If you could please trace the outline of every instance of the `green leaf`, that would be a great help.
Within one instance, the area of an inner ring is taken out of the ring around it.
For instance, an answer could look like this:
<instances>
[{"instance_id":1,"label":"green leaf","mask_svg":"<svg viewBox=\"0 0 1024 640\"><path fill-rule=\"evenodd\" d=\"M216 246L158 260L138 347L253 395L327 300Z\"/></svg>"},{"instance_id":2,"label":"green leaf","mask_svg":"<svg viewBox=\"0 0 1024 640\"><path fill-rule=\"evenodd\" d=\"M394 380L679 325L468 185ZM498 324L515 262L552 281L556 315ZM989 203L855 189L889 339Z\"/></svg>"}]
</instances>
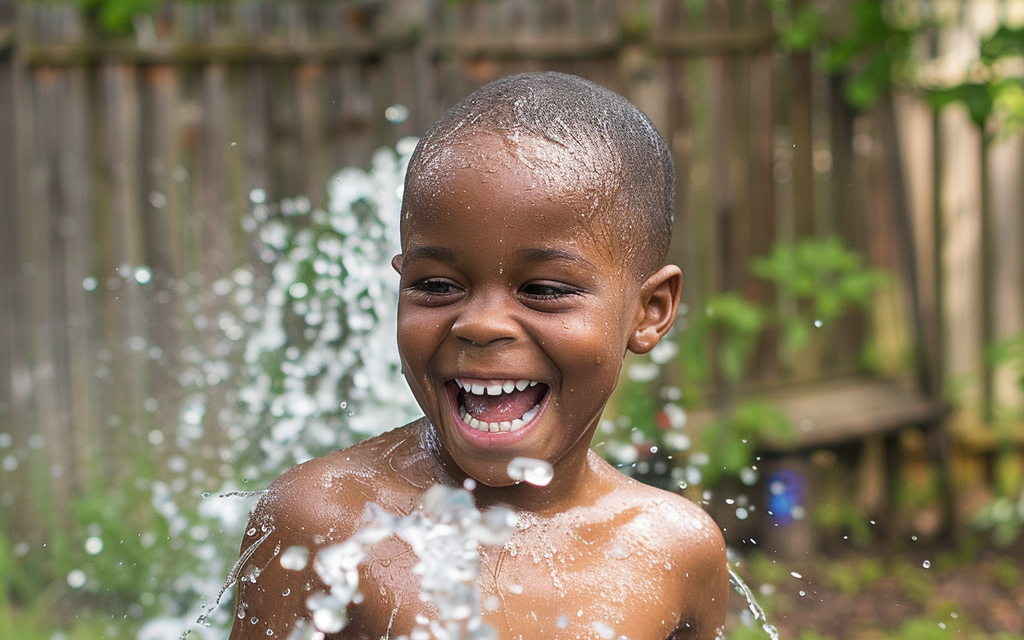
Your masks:
<instances>
[{"instance_id":1,"label":"green leaf","mask_svg":"<svg viewBox=\"0 0 1024 640\"><path fill-rule=\"evenodd\" d=\"M932 90L928 95L933 106L940 109L952 104L959 103L967 108L971 121L980 128L984 128L993 110L994 102L993 89L988 83L974 83L968 82L949 88Z\"/></svg>"}]
</instances>

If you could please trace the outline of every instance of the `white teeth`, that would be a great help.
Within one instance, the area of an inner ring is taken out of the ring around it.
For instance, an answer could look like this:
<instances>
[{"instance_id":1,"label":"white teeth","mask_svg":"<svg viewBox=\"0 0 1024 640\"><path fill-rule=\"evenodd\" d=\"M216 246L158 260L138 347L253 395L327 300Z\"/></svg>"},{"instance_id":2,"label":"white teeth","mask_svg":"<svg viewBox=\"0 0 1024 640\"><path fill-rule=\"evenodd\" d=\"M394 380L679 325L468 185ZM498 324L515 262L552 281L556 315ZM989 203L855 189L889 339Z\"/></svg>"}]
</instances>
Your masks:
<instances>
[{"instance_id":1,"label":"white teeth","mask_svg":"<svg viewBox=\"0 0 1024 640\"><path fill-rule=\"evenodd\" d=\"M538 404L533 407L524 414L521 418L517 418L510 421L503 421L495 423L484 422L469 414L465 407L460 407L460 414L463 422L474 429L483 432L513 432L523 427L537 416L541 406Z\"/></svg>"},{"instance_id":2,"label":"white teeth","mask_svg":"<svg viewBox=\"0 0 1024 640\"><path fill-rule=\"evenodd\" d=\"M533 420L536 416L540 409L540 405L538 404L526 412L522 417L523 423L528 423Z\"/></svg>"},{"instance_id":3,"label":"white teeth","mask_svg":"<svg viewBox=\"0 0 1024 640\"><path fill-rule=\"evenodd\" d=\"M514 391L523 391L530 387L536 386L540 382L521 379L513 381L509 380L487 384L476 382L472 382L456 378L454 381L459 388L469 393L480 395L498 396L498 395L511 393Z\"/></svg>"}]
</instances>

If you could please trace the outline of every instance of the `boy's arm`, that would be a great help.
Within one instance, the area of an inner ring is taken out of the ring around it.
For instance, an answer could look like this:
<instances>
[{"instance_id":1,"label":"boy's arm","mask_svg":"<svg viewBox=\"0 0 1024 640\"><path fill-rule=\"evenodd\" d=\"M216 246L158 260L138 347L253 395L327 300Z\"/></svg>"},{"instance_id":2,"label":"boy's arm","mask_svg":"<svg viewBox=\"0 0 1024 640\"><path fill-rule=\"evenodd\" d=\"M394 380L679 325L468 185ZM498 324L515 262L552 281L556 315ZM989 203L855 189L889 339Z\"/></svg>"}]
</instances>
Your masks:
<instances>
[{"instance_id":1,"label":"boy's arm","mask_svg":"<svg viewBox=\"0 0 1024 640\"><path fill-rule=\"evenodd\" d=\"M265 640L269 637L285 638L299 620L310 618L306 600L325 587L313 568L315 557L320 548L345 539L358 527L359 518L353 518L339 505L330 503L325 497L321 481L311 482L318 474L301 466L288 472L272 484L251 515L242 544L237 577L237 597L230 640ZM307 550L305 565L299 568L301 556L301 549ZM286 562L282 566L282 556L293 546Z\"/></svg>"},{"instance_id":2,"label":"boy's arm","mask_svg":"<svg viewBox=\"0 0 1024 640\"><path fill-rule=\"evenodd\" d=\"M730 589L730 583L725 542L715 522L702 510L693 505L697 522L684 542L683 561L685 585L682 606L685 613L679 627L667 640L719 640L724 637L724 628Z\"/></svg>"}]
</instances>

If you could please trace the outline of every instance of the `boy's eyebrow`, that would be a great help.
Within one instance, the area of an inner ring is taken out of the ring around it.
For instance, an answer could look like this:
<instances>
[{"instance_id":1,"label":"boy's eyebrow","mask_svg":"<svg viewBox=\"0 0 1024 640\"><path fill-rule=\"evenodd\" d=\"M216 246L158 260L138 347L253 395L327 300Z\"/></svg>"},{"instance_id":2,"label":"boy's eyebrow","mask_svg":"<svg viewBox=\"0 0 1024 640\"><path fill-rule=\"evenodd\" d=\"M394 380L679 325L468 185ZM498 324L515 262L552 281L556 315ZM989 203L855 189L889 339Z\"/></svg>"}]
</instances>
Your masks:
<instances>
[{"instance_id":1,"label":"boy's eyebrow","mask_svg":"<svg viewBox=\"0 0 1024 640\"><path fill-rule=\"evenodd\" d=\"M429 246L414 247L402 253L403 262L412 259L433 259L444 262L453 262L457 260L454 251L443 247Z\"/></svg>"},{"instance_id":2,"label":"boy's eyebrow","mask_svg":"<svg viewBox=\"0 0 1024 640\"><path fill-rule=\"evenodd\" d=\"M552 247L539 247L535 248L528 248L518 251L519 256L526 261L540 262L549 261L561 261L581 264L585 266L592 266L592 263L581 254Z\"/></svg>"}]
</instances>

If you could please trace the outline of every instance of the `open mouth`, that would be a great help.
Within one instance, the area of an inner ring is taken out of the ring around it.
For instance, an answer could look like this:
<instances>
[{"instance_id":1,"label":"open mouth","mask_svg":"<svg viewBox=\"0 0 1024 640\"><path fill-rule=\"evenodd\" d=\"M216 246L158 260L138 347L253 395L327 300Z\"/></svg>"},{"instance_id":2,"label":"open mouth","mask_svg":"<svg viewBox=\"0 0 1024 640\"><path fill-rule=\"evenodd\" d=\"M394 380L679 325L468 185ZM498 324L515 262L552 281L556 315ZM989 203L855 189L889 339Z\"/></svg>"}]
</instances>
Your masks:
<instances>
[{"instance_id":1,"label":"open mouth","mask_svg":"<svg viewBox=\"0 0 1024 640\"><path fill-rule=\"evenodd\" d=\"M548 385L535 381L522 379L516 380L481 380L455 379L448 383L450 392L454 392L454 404L461 419L466 425L477 431L490 433L515 432L530 423L538 414L549 389Z\"/></svg>"}]
</instances>

